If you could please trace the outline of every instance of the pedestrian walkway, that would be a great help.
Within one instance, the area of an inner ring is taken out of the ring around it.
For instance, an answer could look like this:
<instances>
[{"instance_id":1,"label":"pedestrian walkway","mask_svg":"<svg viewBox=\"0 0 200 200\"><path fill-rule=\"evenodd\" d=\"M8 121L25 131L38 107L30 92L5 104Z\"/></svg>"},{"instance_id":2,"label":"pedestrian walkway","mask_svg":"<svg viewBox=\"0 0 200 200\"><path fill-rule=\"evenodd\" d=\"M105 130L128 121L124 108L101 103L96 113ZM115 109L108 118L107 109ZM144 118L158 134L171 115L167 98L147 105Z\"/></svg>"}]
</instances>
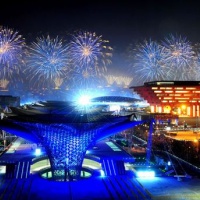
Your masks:
<instances>
[{"instance_id":1,"label":"pedestrian walkway","mask_svg":"<svg viewBox=\"0 0 200 200\"><path fill-rule=\"evenodd\" d=\"M190 178L184 177L186 178L179 179L176 177L156 177L152 179L138 178L137 179L144 188L151 193L152 197L153 200L161 200L159 199L166 200L199 200L200 198L200 179L198 178Z\"/></svg>"},{"instance_id":2,"label":"pedestrian walkway","mask_svg":"<svg viewBox=\"0 0 200 200\"><path fill-rule=\"evenodd\" d=\"M127 199L132 200L138 199L139 200L161 200L159 199L166 200L195 200L200 199L200 179L193 177L182 177L182 179L178 179L177 177L163 176L156 177L151 179L147 178L137 178L132 170L127 170L124 175L116 175L102 177L99 172L94 176L84 178L78 181L66 182L58 182L42 178L38 173L26 176L27 171L29 171L30 163L23 163L23 161L18 160L18 169L26 168L28 170L18 170L23 171L26 173L15 173L18 177L12 178L6 177L5 173L0 175L0 200L14 199L33 200L39 199L42 200L60 199L79 200L88 200L92 199L96 200L100 199L111 200L109 199L118 200L118 199L125 200ZM7 153L8 162L13 157L23 158L28 161L33 151L30 144L22 144L16 148L18 152L16 153ZM101 142L99 145L96 145L98 154L103 156L107 151L103 151L100 149L104 146ZM90 152L90 156L95 154L95 148ZM121 158L125 159L122 155L121 153ZM28 151L25 151L27 147ZM23 147L25 145L25 149Z\"/></svg>"},{"instance_id":3,"label":"pedestrian walkway","mask_svg":"<svg viewBox=\"0 0 200 200\"><path fill-rule=\"evenodd\" d=\"M46 180L41 178L37 175L33 175L27 179L0 179L0 200L14 199L25 199L34 200L38 199L43 200L59 199L78 200L103 199L107 200L112 199L120 199L124 200L128 199L132 200L136 199L141 200L146 200L151 199L151 195L138 183L136 179L130 177L124 176L97 177L83 179L79 181L67 182L58 182Z\"/></svg>"}]
</instances>

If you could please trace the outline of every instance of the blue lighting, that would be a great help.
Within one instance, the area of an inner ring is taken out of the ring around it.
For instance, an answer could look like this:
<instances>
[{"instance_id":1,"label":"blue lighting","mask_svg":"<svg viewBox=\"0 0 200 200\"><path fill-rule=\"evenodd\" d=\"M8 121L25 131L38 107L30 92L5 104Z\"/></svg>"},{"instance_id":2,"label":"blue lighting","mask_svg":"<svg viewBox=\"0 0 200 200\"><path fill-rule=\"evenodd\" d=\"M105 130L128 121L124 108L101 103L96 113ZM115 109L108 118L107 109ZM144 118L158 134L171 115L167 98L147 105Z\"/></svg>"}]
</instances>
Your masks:
<instances>
[{"instance_id":1,"label":"blue lighting","mask_svg":"<svg viewBox=\"0 0 200 200\"><path fill-rule=\"evenodd\" d=\"M34 142L35 144L40 143L46 150L50 161L53 180L57 181L78 180L81 176L82 164L85 153L88 148L97 141L104 139L104 138L142 123L142 121L130 121L129 116L121 116L113 117L111 112L103 112L102 109L106 105L77 106L81 112L77 112L74 102L53 101L40 101L37 103L26 106L26 109L19 108L13 109L14 114L23 113L23 118L15 119L14 121L10 120L2 120L0 127L11 133ZM105 163L102 167L102 171L99 172L101 176L116 175L119 171L115 171L115 167L119 163L112 160L104 159ZM34 152L34 156L39 156L43 153L42 149L37 148ZM120 151L120 149L114 146L109 143L113 150ZM107 103L114 98L106 97ZM29 121L29 115L31 115L31 121ZM33 131L34 129L34 134L29 134ZM77 159L73 159L75 155ZM31 122L34 118L34 123ZM96 104L96 101L92 102ZM36 114L32 114L34 111Z\"/></svg>"},{"instance_id":2,"label":"blue lighting","mask_svg":"<svg viewBox=\"0 0 200 200\"><path fill-rule=\"evenodd\" d=\"M35 150L35 154L36 156L40 156L41 154L41 149L40 148L36 148Z\"/></svg>"},{"instance_id":3,"label":"blue lighting","mask_svg":"<svg viewBox=\"0 0 200 200\"><path fill-rule=\"evenodd\" d=\"M145 170L147 171L143 170L145 171L138 171L137 173L137 177L140 178L154 178L155 176L155 172L153 171L149 171Z\"/></svg>"},{"instance_id":4,"label":"blue lighting","mask_svg":"<svg viewBox=\"0 0 200 200\"><path fill-rule=\"evenodd\" d=\"M100 170L101 177L105 177L105 172L102 170Z\"/></svg>"},{"instance_id":5,"label":"blue lighting","mask_svg":"<svg viewBox=\"0 0 200 200\"><path fill-rule=\"evenodd\" d=\"M90 97L88 95L85 95L81 96L78 102L80 105L86 105L90 104Z\"/></svg>"}]
</instances>

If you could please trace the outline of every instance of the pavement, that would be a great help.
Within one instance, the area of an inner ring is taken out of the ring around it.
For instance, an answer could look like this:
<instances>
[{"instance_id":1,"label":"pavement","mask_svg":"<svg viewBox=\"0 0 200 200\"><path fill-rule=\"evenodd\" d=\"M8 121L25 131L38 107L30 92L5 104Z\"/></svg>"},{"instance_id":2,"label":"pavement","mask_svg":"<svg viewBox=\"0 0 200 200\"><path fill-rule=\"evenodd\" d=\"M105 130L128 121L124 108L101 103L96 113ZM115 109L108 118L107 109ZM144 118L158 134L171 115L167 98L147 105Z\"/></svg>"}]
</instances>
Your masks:
<instances>
[{"instance_id":1,"label":"pavement","mask_svg":"<svg viewBox=\"0 0 200 200\"><path fill-rule=\"evenodd\" d=\"M47 180L42 178L37 175L33 175L28 179L3 180L0 176L0 199L3 200L11 199L36 200L53 200L58 199L62 200L66 199L71 200L109 200L111 199L132 200L200 200L200 180L196 178L183 178L181 181L174 177L154 177L153 179L145 178L137 178L129 176L96 177L92 178L84 179L78 181L68 182L58 182ZM143 189L144 193L140 194Z\"/></svg>"},{"instance_id":2,"label":"pavement","mask_svg":"<svg viewBox=\"0 0 200 200\"><path fill-rule=\"evenodd\" d=\"M151 178L137 178L132 171L127 171L127 174L123 176L100 177L92 177L83 179L79 181L67 182L57 182L45 179L40 177L39 174L30 175L29 179L5 179L1 173L0 178L0 199L3 200L11 199L12 200L20 199L39 200L63 199L76 200L94 200L103 199L107 200L111 199L134 200L136 199L141 200L146 200L150 199L155 200L200 200L200 179L197 177L184 177L162 176ZM17 146L17 142L15 146L11 147L7 155L13 157L13 160L18 159L17 154L26 157L31 154L31 158L34 147L30 144L22 144ZM106 143L99 143L96 149L92 149L90 153L91 154L96 152L99 156L107 155L108 148L104 146ZM118 151L122 160L129 156L125 153ZM117 151L114 151L112 156L117 156ZM142 195L140 191L144 191L146 195ZM0 161L5 158L2 154ZM105 150L100 150L103 146Z\"/></svg>"},{"instance_id":3,"label":"pavement","mask_svg":"<svg viewBox=\"0 0 200 200\"><path fill-rule=\"evenodd\" d=\"M198 178L181 178L180 180L176 177L154 177L153 179L137 178L137 179L142 186L151 194L152 198L152 199L159 200L199 200L200 198L200 179Z\"/></svg>"}]
</instances>

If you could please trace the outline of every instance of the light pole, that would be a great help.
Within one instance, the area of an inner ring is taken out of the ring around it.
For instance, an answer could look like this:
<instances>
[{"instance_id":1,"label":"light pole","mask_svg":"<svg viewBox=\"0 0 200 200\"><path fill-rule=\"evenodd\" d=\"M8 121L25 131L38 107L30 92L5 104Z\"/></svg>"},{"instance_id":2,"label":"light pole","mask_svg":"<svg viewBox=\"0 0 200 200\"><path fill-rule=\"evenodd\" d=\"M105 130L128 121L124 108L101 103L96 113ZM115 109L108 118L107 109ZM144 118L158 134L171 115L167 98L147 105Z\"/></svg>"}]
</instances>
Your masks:
<instances>
[{"instance_id":1,"label":"light pole","mask_svg":"<svg viewBox=\"0 0 200 200\"><path fill-rule=\"evenodd\" d=\"M196 108L196 128L198 128L198 110Z\"/></svg>"}]
</instances>

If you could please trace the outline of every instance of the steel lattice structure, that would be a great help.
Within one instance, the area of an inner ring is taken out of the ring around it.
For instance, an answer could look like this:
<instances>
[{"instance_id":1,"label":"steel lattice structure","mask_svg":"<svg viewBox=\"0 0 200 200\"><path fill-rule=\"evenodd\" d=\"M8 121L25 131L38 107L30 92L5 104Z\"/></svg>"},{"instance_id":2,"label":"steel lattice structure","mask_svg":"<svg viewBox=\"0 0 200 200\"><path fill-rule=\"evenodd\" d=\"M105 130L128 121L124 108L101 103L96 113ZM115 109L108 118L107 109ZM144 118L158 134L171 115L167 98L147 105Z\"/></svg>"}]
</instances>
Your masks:
<instances>
[{"instance_id":1,"label":"steel lattice structure","mask_svg":"<svg viewBox=\"0 0 200 200\"><path fill-rule=\"evenodd\" d=\"M24 107L17 108L11 107L13 113L8 113L6 117L0 121L0 127L4 130L19 136L35 142L41 143L45 149L50 160L52 175L54 180L76 180L80 178L83 160L87 149L93 145L96 141L141 123L141 121L130 121L132 113L125 116L118 116L112 115L112 112L103 112L98 106L83 112L77 111L74 106L66 102L40 102L39 104L31 105Z\"/></svg>"}]
</instances>

